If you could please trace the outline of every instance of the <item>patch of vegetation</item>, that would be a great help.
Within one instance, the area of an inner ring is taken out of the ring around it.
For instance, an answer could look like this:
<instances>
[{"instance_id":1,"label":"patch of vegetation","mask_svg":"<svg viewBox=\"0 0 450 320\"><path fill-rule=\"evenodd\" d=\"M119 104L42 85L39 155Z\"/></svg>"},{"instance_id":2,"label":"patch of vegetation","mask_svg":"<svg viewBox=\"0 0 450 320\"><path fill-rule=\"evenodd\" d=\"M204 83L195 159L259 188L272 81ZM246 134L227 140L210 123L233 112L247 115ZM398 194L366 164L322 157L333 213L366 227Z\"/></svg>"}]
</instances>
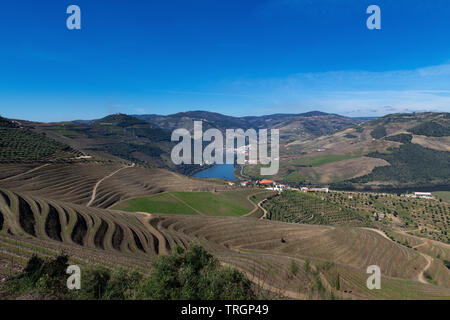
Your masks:
<instances>
[{"instance_id":1,"label":"patch of vegetation","mask_svg":"<svg viewBox=\"0 0 450 320\"><path fill-rule=\"evenodd\" d=\"M433 196L440 200L442 200L446 202L450 203L450 191L436 191L438 192L433 192Z\"/></svg>"},{"instance_id":2,"label":"patch of vegetation","mask_svg":"<svg viewBox=\"0 0 450 320\"><path fill-rule=\"evenodd\" d=\"M299 267L295 260L291 260L290 269L291 273L295 276L298 272L299 271Z\"/></svg>"},{"instance_id":3,"label":"patch of vegetation","mask_svg":"<svg viewBox=\"0 0 450 320\"><path fill-rule=\"evenodd\" d=\"M30 294L45 298L75 300L73 299L92 300L121 300L132 299L155 300L240 300L256 298L251 282L241 273L235 269L221 266L219 261L198 245L192 245L186 252L178 246L171 255L159 257L154 263L150 272L146 277L135 271L121 269L110 271L112 270L99 266L93 266L81 271L81 290L67 290L67 276L68 256L63 254L51 259L45 260L37 256L32 256L23 272L2 284L2 289L12 298Z\"/></svg>"},{"instance_id":4,"label":"patch of vegetation","mask_svg":"<svg viewBox=\"0 0 450 320\"><path fill-rule=\"evenodd\" d=\"M446 243L450 243L450 221L448 218L450 214L450 205L444 202L433 200L411 198L393 194L383 194L356 192L349 198L349 193L337 192L331 192L322 195L325 201L360 212L365 212L372 217L378 217L379 222L383 224L391 224L393 219L396 225L412 230L417 230L420 226L421 230L415 233L416 236L427 238ZM392 240L411 248L411 245L404 239L394 239L393 234L387 234Z\"/></svg>"},{"instance_id":5,"label":"patch of vegetation","mask_svg":"<svg viewBox=\"0 0 450 320\"><path fill-rule=\"evenodd\" d=\"M28 294L36 294L40 296L49 296L61 299L70 298L69 291L66 285L67 276L66 272L68 265L68 255L62 254L54 258L45 260L35 255L31 257L22 273L8 280L3 286L10 296L18 296Z\"/></svg>"},{"instance_id":6,"label":"patch of vegetation","mask_svg":"<svg viewBox=\"0 0 450 320\"><path fill-rule=\"evenodd\" d=\"M262 204L268 212L269 219L287 222L292 222L306 224L336 225L369 226L370 220L366 212L356 210L337 204L325 200L321 195L307 194L296 191L286 191L281 194L271 197Z\"/></svg>"},{"instance_id":7,"label":"patch of vegetation","mask_svg":"<svg viewBox=\"0 0 450 320\"><path fill-rule=\"evenodd\" d=\"M81 155L81 153L73 149L67 145L56 141L47 137L43 134L39 134L34 132L29 129L22 128L7 119L1 118L0 121L0 162L42 162L62 160L67 160Z\"/></svg>"},{"instance_id":8,"label":"patch of vegetation","mask_svg":"<svg viewBox=\"0 0 450 320\"><path fill-rule=\"evenodd\" d=\"M320 155L322 156L317 156L313 157L298 159L294 159L289 162L289 164L294 166L301 167L317 167L321 166L325 164L331 163L344 160L352 159L361 157L361 155Z\"/></svg>"},{"instance_id":9,"label":"patch of vegetation","mask_svg":"<svg viewBox=\"0 0 450 320\"><path fill-rule=\"evenodd\" d=\"M157 147L151 145L143 144L139 144L119 142L120 143L110 144L105 146L105 150L111 154L126 160L137 162L141 162L143 161L133 156L133 153L138 152L142 153L150 157L159 157L164 151Z\"/></svg>"},{"instance_id":10,"label":"patch of vegetation","mask_svg":"<svg viewBox=\"0 0 450 320\"><path fill-rule=\"evenodd\" d=\"M248 213L253 206L247 198L248 192L241 192L227 191L218 193L204 192L179 192L163 193L151 196L130 199L120 203L113 207L114 210L120 210L132 212L167 213L168 214L200 214L222 216L240 216Z\"/></svg>"},{"instance_id":11,"label":"patch of vegetation","mask_svg":"<svg viewBox=\"0 0 450 320\"><path fill-rule=\"evenodd\" d=\"M157 213L180 214L198 214L196 211L172 196L170 193L162 193L151 196L130 199L122 202L116 205L111 209L115 210L119 210L131 212L142 212Z\"/></svg>"},{"instance_id":12,"label":"patch of vegetation","mask_svg":"<svg viewBox=\"0 0 450 320\"><path fill-rule=\"evenodd\" d=\"M353 139L357 138L357 136L349 133L349 134L344 135L344 137L349 139Z\"/></svg>"},{"instance_id":13,"label":"patch of vegetation","mask_svg":"<svg viewBox=\"0 0 450 320\"><path fill-rule=\"evenodd\" d=\"M412 139L413 138L411 134L399 134L393 136L385 137L385 140L393 141L395 142L399 142L405 144L411 143Z\"/></svg>"},{"instance_id":14,"label":"patch of vegetation","mask_svg":"<svg viewBox=\"0 0 450 320\"><path fill-rule=\"evenodd\" d=\"M151 273L143 282L137 296L139 299L170 300L244 300L256 298L251 283L243 274L234 269L221 267L220 262L198 245L193 245L186 253L179 247L169 256L160 257L154 264Z\"/></svg>"},{"instance_id":15,"label":"patch of vegetation","mask_svg":"<svg viewBox=\"0 0 450 320\"><path fill-rule=\"evenodd\" d=\"M375 139L380 139L386 136L387 134L386 128L384 126L380 125L376 127L372 130L370 134Z\"/></svg>"},{"instance_id":16,"label":"patch of vegetation","mask_svg":"<svg viewBox=\"0 0 450 320\"><path fill-rule=\"evenodd\" d=\"M378 152L369 154L368 157L380 158L389 162L390 166L377 167L368 175L351 180L351 182L362 183L366 183L372 181L395 181L401 183L432 183L436 181L444 182L448 182L450 178L450 152L440 151L425 148L416 144L404 144L397 148L392 148L388 150L392 153L387 154Z\"/></svg>"},{"instance_id":17,"label":"patch of vegetation","mask_svg":"<svg viewBox=\"0 0 450 320\"><path fill-rule=\"evenodd\" d=\"M408 131L414 134L427 136L436 137L450 136L450 125L443 125L435 121L429 121L420 124L417 126L409 130Z\"/></svg>"},{"instance_id":18,"label":"patch of vegetation","mask_svg":"<svg viewBox=\"0 0 450 320\"><path fill-rule=\"evenodd\" d=\"M288 170L288 174L283 177L283 181L289 183L300 183L306 181L307 181L307 177L303 176L296 170Z\"/></svg>"}]
</instances>

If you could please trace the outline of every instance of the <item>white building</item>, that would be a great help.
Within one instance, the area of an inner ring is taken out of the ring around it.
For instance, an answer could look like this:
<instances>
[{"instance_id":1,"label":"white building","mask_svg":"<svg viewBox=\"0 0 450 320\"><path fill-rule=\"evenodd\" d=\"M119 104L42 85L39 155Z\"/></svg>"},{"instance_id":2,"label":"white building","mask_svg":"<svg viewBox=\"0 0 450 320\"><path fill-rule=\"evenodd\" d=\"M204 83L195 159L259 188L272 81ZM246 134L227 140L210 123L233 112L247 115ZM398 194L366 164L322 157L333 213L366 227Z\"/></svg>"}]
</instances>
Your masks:
<instances>
[{"instance_id":1,"label":"white building","mask_svg":"<svg viewBox=\"0 0 450 320\"><path fill-rule=\"evenodd\" d=\"M415 192L414 195L416 198L431 199L433 198L432 194L427 192Z\"/></svg>"},{"instance_id":2,"label":"white building","mask_svg":"<svg viewBox=\"0 0 450 320\"><path fill-rule=\"evenodd\" d=\"M310 187L309 192L324 192L328 193L329 192L329 188L311 188Z\"/></svg>"}]
</instances>

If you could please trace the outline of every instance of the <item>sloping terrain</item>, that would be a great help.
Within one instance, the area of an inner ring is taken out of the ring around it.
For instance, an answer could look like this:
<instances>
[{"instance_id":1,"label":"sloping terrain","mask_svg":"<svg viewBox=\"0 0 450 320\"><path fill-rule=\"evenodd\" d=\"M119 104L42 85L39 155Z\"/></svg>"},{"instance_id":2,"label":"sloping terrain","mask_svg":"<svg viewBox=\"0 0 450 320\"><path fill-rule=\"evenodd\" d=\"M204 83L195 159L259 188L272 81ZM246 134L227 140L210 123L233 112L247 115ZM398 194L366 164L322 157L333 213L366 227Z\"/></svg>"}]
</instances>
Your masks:
<instances>
[{"instance_id":1,"label":"sloping terrain","mask_svg":"<svg viewBox=\"0 0 450 320\"><path fill-rule=\"evenodd\" d=\"M204 129L213 128L217 128L223 132L227 129L247 129L251 128L256 129L280 129L280 135L282 140L291 140L300 137L313 137L331 133L356 124L363 122L359 119L346 117L338 115L315 111L299 114L277 114L261 116L233 117L211 112L201 111L189 111L166 116L156 115L136 115L134 116L156 126L172 131L178 128L185 128L192 131L194 121L203 121Z\"/></svg>"},{"instance_id":2,"label":"sloping terrain","mask_svg":"<svg viewBox=\"0 0 450 320\"><path fill-rule=\"evenodd\" d=\"M38 134L29 129L22 127L20 122L10 120L0 117L0 163L5 163L9 162L14 163L64 161L70 160L82 154L68 145L56 141L41 134Z\"/></svg>"},{"instance_id":3,"label":"sloping terrain","mask_svg":"<svg viewBox=\"0 0 450 320\"><path fill-rule=\"evenodd\" d=\"M262 191L259 189L249 189L245 190L214 192L164 192L149 196L130 199L119 203L110 209L134 212L164 213L173 214L193 214L208 215L231 216L239 216L251 214L255 209L255 203L250 200L254 196L269 195L274 193L270 191Z\"/></svg>"},{"instance_id":4,"label":"sloping terrain","mask_svg":"<svg viewBox=\"0 0 450 320\"><path fill-rule=\"evenodd\" d=\"M183 165L175 166L170 159L170 153L175 143L171 141L171 132L147 123L134 117L122 114L114 114L95 121L85 122L72 122L50 123L22 122L31 130L38 133L43 133L52 138L73 147L96 160L121 161L126 161L148 166L170 169L174 171L188 174L199 170L199 166L191 165Z\"/></svg>"},{"instance_id":5,"label":"sloping terrain","mask_svg":"<svg viewBox=\"0 0 450 320\"><path fill-rule=\"evenodd\" d=\"M419 276L427 264L426 260L413 250L399 245L372 231L358 228L345 228L288 224L264 220L256 220L249 218L240 218L184 216L176 216L155 216L157 223L156 228L175 241L181 242L192 237L217 255L225 262L236 266L256 281L260 281L278 289L288 295L295 293L308 297L310 286L315 274L303 268L305 261L310 261L314 269L319 270L326 264L338 270L343 287L339 290L333 289L340 297L377 298L395 297L402 298L402 288L410 287L409 297L448 297L449 289L417 283ZM375 263L381 267L385 286L389 290L369 291L365 286L365 268ZM293 259L301 267L299 273L294 275L289 269ZM332 276L323 271L322 275L324 283L333 283ZM448 281L440 284L447 287Z\"/></svg>"},{"instance_id":6,"label":"sloping terrain","mask_svg":"<svg viewBox=\"0 0 450 320\"><path fill-rule=\"evenodd\" d=\"M102 264L113 268L119 266L144 272L148 270L151 262L156 256L167 252L177 246L187 247L191 242L200 243L224 263L234 266L246 273L250 279L269 290L290 298L315 298L317 293L326 299L331 291L335 297L364 299L421 298L427 299L450 298L449 278L436 273L450 274L437 263L436 267L427 268L427 260L415 251L393 242L373 231L359 228L353 228L290 224L250 218L144 214L119 212L76 205L15 192L1 188L0 206L3 223L0 235L0 258L11 260L17 264L23 264L33 253L43 256L52 256L63 250L71 256L73 261L79 264ZM382 290L369 291L365 285L366 280L365 267L373 264L380 265L382 272ZM439 282L435 285L420 283L419 279L425 268ZM324 292L313 289L318 280L326 288ZM299 269L294 275L291 270L292 261L299 265ZM336 276L340 282L336 287Z\"/></svg>"},{"instance_id":7,"label":"sloping terrain","mask_svg":"<svg viewBox=\"0 0 450 320\"><path fill-rule=\"evenodd\" d=\"M161 129L127 116L117 115L96 121L84 123L57 124L54 129L42 127L53 125L39 124L34 128L16 128L17 123L5 119L6 125L35 134L40 130L47 131L47 137L62 137L92 151L92 159L70 159L78 154L69 152L71 158L47 158L41 162L19 161L0 165L0 275L17 270L34 254L45 257L54 256L63 251L69 254L73 263L81 265L100 264L110 268L124 267L147 273L155 257L168 253L178 246L186 248L193 243L199 243L220 259L221 263L238 268L263 289L284 297L296 299L330 299L450 299L450 272L446 264L450 254L447 244L435 240L448 240L448 205L435 201L438 205L369 194L361 194L350 199L347 194L301 195L295 199L285 199L290 193L279 195L263 190L227 186L223 181L191 178L164 169L150 168L139 161L126 161L107 150L109 141L133 144L138 140L145 144L158 145L150 140ZM283 160L282 171L291 166L305 170L322 169L322 175L331 174L333 164L338 163L343 172L347 162L355 167L365 154L374 159L373 166L378 168L401 167L401 163L409 163L408 156L394 157L403 148L425 148L413 142L416 136L409 131L425 121L439 122L445 128L446 115L420 114L416 115L400 115L367 123L307 142L301 139L288 144L289 151ZM160 214L153 209L147 213L121 210L114 206L130 200L172 194L178 197L177 201L200 212L196 215ZM382 273L382 289L370 291L366 288L367 267L374 264L380 266ZM433 134L429 139L441 139L442 130L428 132L430 126L421 126L420 137ZM437 149L427 148L428 161L440 165L446 161L445 154L439 162L434 162ZM241 216L221 216L221 204ZM372 213L385 215L390 219L374 224ZM312 147L306 154L296 153L299 145ZM286 124L281 115L267 121L276 121L281 126ZM310 114L302 118L325 117L320 114ZM267 220L276 216L288 222ZM409 171L398 171L396 178ZM358 166L358 174L367 172ZM374 169L370 174L381 174ZM384 231L370 229L374 226Z\"/></svg>"},{"instance_id":8,"label":"sloping terrain","mask_svg":"<svg viewBox=\"0 0 450 320\"><path fill-rule=\"evenodd\" d=\"M450 177L450 154L448 113L415 113L413 114L396 114L365 122L330 135L325 135L312 140L305 140L301 138L286 144L281 153L280 164L280 171L274 178L278 180L294 183L330 184L349 181L346 187L388 186L397 188L401 188L419 185L426 187L448 185ZM257 170L249 166L244 169L244 174L248 176L257 176Z\"/></svg>"},{"instance_id":9,"label":"sloping terrain","mask_svg":"<svg viewBox=\"0 0 450 320\"><path fill-rule=\"evenodd\" d=\"M16 175L0 181L0 185L10 189L38 196L49 197L54 199L81 205L89 205L95 207L106 208L121 200L168 191L206 191L223 190L227 188L224 183L209 182L185 176L161 169L154 169L137 166L131 166L119 163L90 163L54 164L38 167L38 169L30 172ZM0 172L9 170L9 166L0 166ZM95 199L91 198L95 188Z\"/></svg>"}]
</instances>

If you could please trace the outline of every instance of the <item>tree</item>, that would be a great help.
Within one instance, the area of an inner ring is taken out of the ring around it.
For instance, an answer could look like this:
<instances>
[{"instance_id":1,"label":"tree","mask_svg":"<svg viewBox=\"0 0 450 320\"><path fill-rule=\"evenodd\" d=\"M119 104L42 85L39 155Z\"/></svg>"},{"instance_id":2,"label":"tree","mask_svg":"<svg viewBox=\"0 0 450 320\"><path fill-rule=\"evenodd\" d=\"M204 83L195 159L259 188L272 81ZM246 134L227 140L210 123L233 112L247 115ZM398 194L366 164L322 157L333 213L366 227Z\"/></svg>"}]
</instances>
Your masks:
<instances>
[{"instance_id":1,"label":"tree","mask_svg":"<svg viewBox=\"0 0 450 320\"><path fill-rule=\"evenodd\" d=\"M82 289L81 293L85 299L102 299L108 283L111 277L110 271L103 267L96 267L84 272L82 279Z\"/></svg>"},{"instance_id":2,"label":"tree","mask_svg":"<svg viewBox=\"0 0 450 320\"><path fill-rule=\"evenodd\" d=\"M232 300L254 299L255 297L250 281L241 273L234 269L222 267L217 259L204 250L200 245L192 245L186 252L178 246L171 255L161 257L154 263L151 271L139 291L137 297L141 299L162 300Z\"/></svg>"}]
</instances>

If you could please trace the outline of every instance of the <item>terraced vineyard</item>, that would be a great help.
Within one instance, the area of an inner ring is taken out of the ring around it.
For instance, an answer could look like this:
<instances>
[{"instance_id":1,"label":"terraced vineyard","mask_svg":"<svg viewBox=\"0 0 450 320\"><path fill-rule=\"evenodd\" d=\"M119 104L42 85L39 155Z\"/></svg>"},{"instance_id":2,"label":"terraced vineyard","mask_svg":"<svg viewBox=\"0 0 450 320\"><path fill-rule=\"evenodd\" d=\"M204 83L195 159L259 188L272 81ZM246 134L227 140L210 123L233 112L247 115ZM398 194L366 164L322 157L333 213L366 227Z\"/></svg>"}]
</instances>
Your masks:
<instances>
[{"instance_id":1,"label":"terraced vineyard","mask_svg":"<svg viewBox=\"0 0 450 320\"><path fill-rule=\"evenodd\" d=\"M124 163L89 163L21 165L0 167L0 275L19 270L34 253L42 257L56 256L61 251L68 253L74 263L82 266L100 264L112 269L122 267L147 273L156 257L171 252L177 245L186 248L198 242L224 264L234 266L243 272L262 290L277 297L326 299L330 298L359 299L450 298L450 270L443 264L449 253L438 242L413 248L387 238L375 231L357 227L370 225L366 216L339 204L328 205L322 196L287 192L281 195L262 189L231 189L223 183L194 179L159 169L152 169ZM188 205L205 214L188 215L127 212L109 209L122 201L142 197L158 197L171 193L177 195ZM205 194L215 196L244 210L241 217L215 216L214 202L198 203ZM301 224L261 219L274 202L291 211ZM366 267L375 263L381 267L383 290L369 291L366 287ZM413 235L404 235L411 239L409 243L420 239ZM294 205L289 206L283 199ZM187 190L195 192L188 195Z\"/></svg>"},{"instance_id":2,"label":"terraced vineyard","mask_svg":"<svg viewBox=\"0 0 450 320\"><path fill-rule=\"evenodd\" d=\"M416 279L426 265L426 260L413 250L386 239L373 231L356 228L347 228L283 223L246 217L226 217L142 214L106 210L51 200L1 188L0 206L1 220L0 248L2 257L8 261L12 258L15 264L22 264L34 253L43 256L54 256L61 250L68 252L75 262L81 265L99 263L112 268L120 266L145 272L151 267L151 261L158 255L167 253L176 246L188 247L190 243L200 243L224 263L232 265L243 271L256 283L275 294L296 298L327 298L329 294L344 298L401 298L401 288L412 288L411 297L427 298L450 297L448 283L438 282L439 286L435 285L420 284ZM383 281L393 292L376 294L365 289L365 266L375 263L379 264L385 277ZM332 263L338 271L341 283L341 289L332 288L333 276L321 269L324 262ZM300 269L295 275L289 270L293 260L300 267L310 260L311 270ZM431 268L429 272L447 273L432 276L438 281L448 275L448 270L443 270L437 261L438 268ZM319 278L328 291L321 293L312 288Z\"/></svg>"},{"instance_id":3,"label":"terraced vineyard","mask_svg":"<svg viewBox=\"0 0 450 320\"><path fill-rule=\"evenodd\" d=\"M156 216L151 220L157 229L174 243L199 242L216 255L225 263L236 266L256 282L263 283L268 288L294 298L307 298L314 294L312 287L318 276L322 279L324 286L328 286L338 296L342 298L346 297L367 299L374 298L405 298L403 290L409 288L409 298L449 298L448 282L439 283L442 287L419 283L417 280L427 263L426 259L413 250L397 244L370 230L358 228L347 228L292 224L247 218L208 217L192 216ZM381 267L384 285L390 290L371 291L366 288L365 282L367 278L364 268L374 263ZM337 268L341 281L341 289L333 288L333 275L320 271L321 267L325 262ZM293 260L300 266L310 261L312 270L308 271L301 267L295 276L290 269ZM448 269L444 274L450 276Z\"/></svg>"},{"instance_id":4,"label":"terraced vineyard","mask_svg":"<svg viewBox=\"0 0 450 320\"><path fill-rule=\"evenodd\" d=\"M0 193L0 213L1 217L0 247L3 255L12 255L15 261L21 263L34 253L44 256L55 255L61 251L65 251L83 264L90 263L101 263L107 266L116 267L136 268L144 271L148 269L151 258L159 253L158 241L148 230L137 215L133 216L117 212L113 214L106 210L90 208L31 196L1 188Z\"/></svg>"},{"instance_id":5,"label":"terraced vineyard","mask_svg":"<svg viewBox=\"0 0 450 320\"><path fill-rule=\"evenodd\" d=\"M367 213L363 211L359 211L326 201L319 195L306 194L296 191L288 191L270 199L264 203L264 207L269 213L269 219L287 222L303 223L310 224L336 225L359 226L370 226L370 221Z\"/></svg>"},{"instance_id":6,"label":"terraced vineyard","mask_svg":"<svg viewBox=\"0 0 450 320\"><path fill-rule=\"evenodd\" d=\"M0 181L0 185L10 189L28 193L38 196L44 196L51 195L52 199L83 205L89 204L94 207L106 208L122 200L167 191L203 191L226 190L226 185L192 179L185 176L160 169L154 169L118 163L77 163L75 164L54 164L40 167L36 170L28 173L24 167L23 172ZM0 166L0 176L8 174L10 166ZM91 202L94 187L96 191L95 199Z\"/></svg>"}]
</instances>

